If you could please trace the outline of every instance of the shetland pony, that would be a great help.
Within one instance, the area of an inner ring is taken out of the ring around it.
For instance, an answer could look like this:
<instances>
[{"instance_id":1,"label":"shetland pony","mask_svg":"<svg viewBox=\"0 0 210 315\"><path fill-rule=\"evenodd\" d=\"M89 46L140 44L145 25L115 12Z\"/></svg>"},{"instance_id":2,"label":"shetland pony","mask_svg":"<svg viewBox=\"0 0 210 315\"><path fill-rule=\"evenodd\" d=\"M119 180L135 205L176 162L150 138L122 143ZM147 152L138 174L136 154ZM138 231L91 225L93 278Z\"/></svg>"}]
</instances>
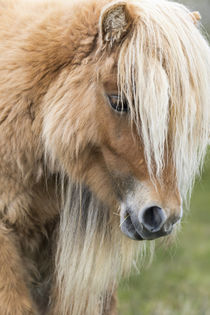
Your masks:
<instances>
[{"instance_id":1,"label":"shetland pony","mask_svg":"<svg viewBox=\"0 0 210 315\"><path fill-rule=\"evenodd\" d=\"M87 315L114 314L116 310L114 293L119 279L130 270L135 259L142 254L146 241L169 235L179 224L182 214L182 202L189 198L196 174L198 174L204 158L208 141L209 127L209 105L210 51L208 44L195 25L199 17L199 13L191 13L181 5L163 0L129 0L113 2L109 0L53 1L0 0L0 220L0 315L52 314L57 315Z\"/></svg>"}]
</instances>

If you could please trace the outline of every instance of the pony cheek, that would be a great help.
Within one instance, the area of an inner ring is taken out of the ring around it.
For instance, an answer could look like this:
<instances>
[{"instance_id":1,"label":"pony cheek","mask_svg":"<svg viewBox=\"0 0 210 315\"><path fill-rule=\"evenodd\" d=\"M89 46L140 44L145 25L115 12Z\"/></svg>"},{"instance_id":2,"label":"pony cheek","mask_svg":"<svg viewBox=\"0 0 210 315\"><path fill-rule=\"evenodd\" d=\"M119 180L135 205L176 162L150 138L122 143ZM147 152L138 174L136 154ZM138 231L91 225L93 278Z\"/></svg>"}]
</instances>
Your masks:
<instances>
[{"instance_id":1,"label":"pony cheek","mask_svg":"<svg viewBox=\"0 0 210 315\"><path fill-rule=\"evenodd\" d=\"M109 146L103 146L102 149L101 149L104 161L108 170L112 175L113 176L117 178L122 178L122 180L126 177L130 175L131 171L131 167L126 159L123 158L123 156L118 154L117 150Z\"/></svg>"}]
</instances>

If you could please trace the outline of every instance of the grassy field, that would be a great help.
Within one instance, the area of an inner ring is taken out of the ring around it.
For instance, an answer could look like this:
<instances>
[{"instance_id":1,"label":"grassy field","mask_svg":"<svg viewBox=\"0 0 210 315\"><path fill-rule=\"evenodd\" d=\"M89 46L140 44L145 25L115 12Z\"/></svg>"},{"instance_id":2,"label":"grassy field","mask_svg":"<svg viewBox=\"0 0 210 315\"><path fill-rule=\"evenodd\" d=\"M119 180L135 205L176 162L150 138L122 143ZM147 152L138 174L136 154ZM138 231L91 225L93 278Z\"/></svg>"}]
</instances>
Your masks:
<instances>
[{"instance_id":1,"label":"grassy field","mask_svg":"<svg viewBox=\"0 0 210 315\"><path fill-rule=\"evenodd\" d=\"M150 267L145 266L139 275L131 276L130 280L122 283L119 290L119 315L210 315L210 154L208 154L204 172L201 180L197 181L193 194L191 202L191 211L184 217L183 221L182 228L175 243L167 249L162 248L157 244L153 262Z\"/></svg>"}]
</instances>

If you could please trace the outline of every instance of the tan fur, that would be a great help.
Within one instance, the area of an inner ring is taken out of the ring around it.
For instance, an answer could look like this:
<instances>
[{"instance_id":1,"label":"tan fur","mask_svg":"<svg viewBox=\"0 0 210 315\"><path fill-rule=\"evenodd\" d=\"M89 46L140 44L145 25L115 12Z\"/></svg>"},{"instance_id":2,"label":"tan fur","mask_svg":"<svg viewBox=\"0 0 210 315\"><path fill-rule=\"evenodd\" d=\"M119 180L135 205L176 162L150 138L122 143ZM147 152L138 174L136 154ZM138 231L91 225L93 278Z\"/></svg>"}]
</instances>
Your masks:
<instances>
[{"instance_id":1,"label":"tan fur","mask_svg":"<svg viewBox=\"0 0 210 315\"><path fill-rule=\"evenodd\" d=\"M120 202L118 194L124 197L135 179L144 183L144 190L138 200L152 200L163 205L170 217L179 214L181 200L190 190L204 156L208 140L207 116L210 65L209 47L194 25L188 11L181 6L160 0L160 4L149 0L112 2L91 0L87 1L8 0L0 2L0 217L0 315L52 314L57 315L115 315L116 307L114 294L119 278L128 273L137 257L145 255L146 242L137 243L125 237L120 230L119 210ZM123 93L129 100L130 115L118 114L108 104L106 94ZM177 34L175 30L177 20L183 33ZM138 70L134 73L132 67L134 63Z\"/></svg>"}]
</instances>

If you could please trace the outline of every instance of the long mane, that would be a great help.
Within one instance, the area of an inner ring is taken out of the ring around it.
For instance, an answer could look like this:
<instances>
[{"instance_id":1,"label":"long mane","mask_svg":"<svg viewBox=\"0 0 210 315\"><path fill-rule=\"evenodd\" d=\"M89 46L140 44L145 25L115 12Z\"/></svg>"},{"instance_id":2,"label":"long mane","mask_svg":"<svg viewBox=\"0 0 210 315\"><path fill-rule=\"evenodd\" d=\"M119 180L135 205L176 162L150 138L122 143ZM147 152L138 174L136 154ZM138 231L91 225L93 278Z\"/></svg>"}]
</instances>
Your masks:
<instances>
[{"instance_id":1,"label":"long mane","mask_svg":"<svg viewBox=\"0 0 210 315\"><path fill-rule=\"evenodd\" d=\"M210 50L207 42L194 25L189 11L183 6L179 4L162 0L154 1L143 0L138 2L133 2L136 8L136 18L132 32L124 42L120 51L118 66L118 85L122 97L126 96L130 104L131 122L135 124L139 133L143 140L146 159L151 177L154 175L160 178L163 169L166 155L171 157L175 168L175 172L183 200L190 195L195 178L201 168L206 151L209 133L209 100L210 90L209 86L210 78Z\"/></svg>"},{"instance_id":2,"label":"long mane","mask_svg":"<svg viewBox=\"0 0 210 315\"><path fill-rule=\"evenodd\" d=\"M55 297L59 299L59 311L63 314L69 314L73 315L86 314L96 315L104 313L104 307L111 296L119 278L121 277L123 273L129 272L136 260L141 254L141 259L145 256L146 242L134 242L121 235L119 228L119 220L115 214L105 205L101 202L85 186L73 184L69 181L66 193L66 199L60 225L60 231L56 261L57 268L56 269L57 281L59 288L59 296ZM150 247L152 251L153 243L150 243Z\"/></svg>"}]
</instances>

